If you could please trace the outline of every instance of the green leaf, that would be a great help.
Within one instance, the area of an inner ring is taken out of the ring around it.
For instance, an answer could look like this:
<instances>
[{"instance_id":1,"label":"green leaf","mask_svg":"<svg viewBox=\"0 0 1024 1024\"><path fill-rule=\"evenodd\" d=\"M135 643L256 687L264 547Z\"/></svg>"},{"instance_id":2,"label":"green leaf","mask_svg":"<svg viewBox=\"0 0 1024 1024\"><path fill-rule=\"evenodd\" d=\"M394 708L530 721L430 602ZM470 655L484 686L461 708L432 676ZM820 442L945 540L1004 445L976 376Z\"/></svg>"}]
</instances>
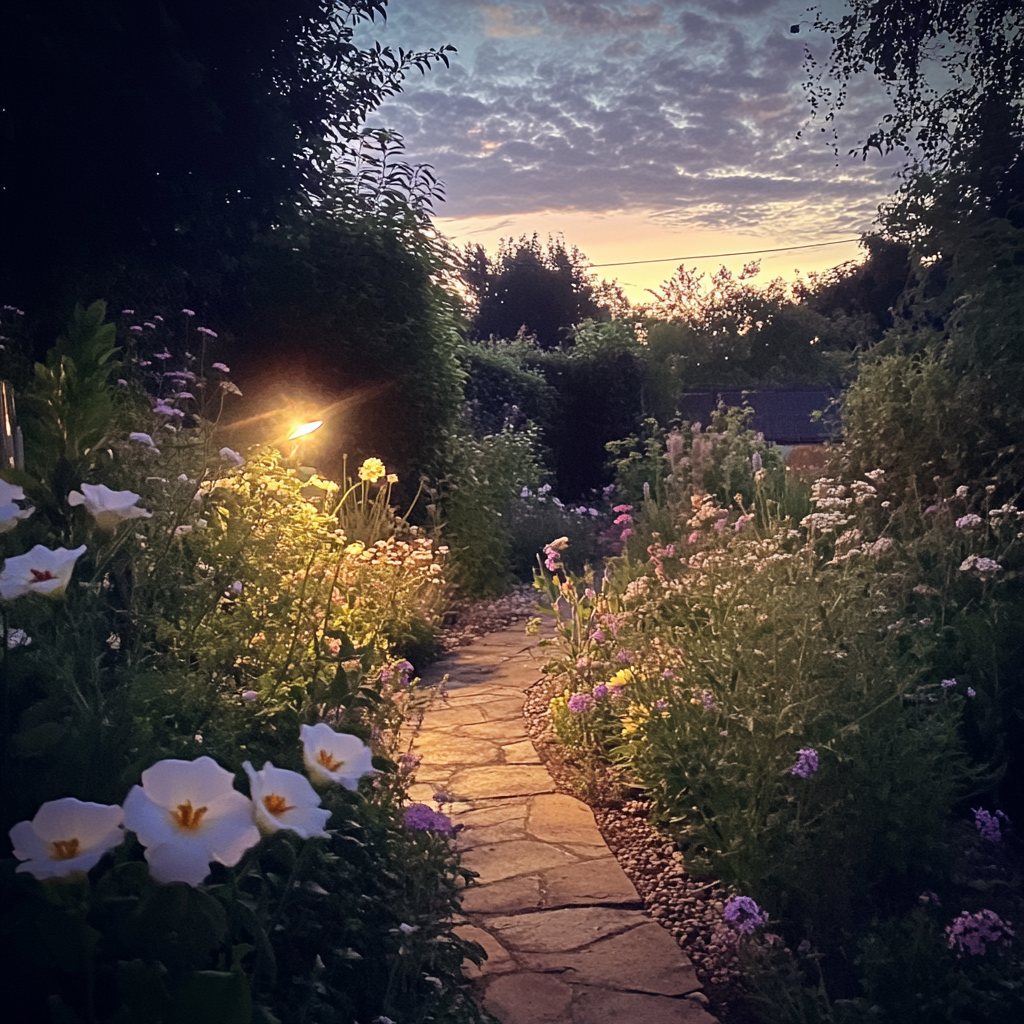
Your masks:
<instances>
[{"instance_id":1,"label":"green leaf","mask_svg":"<svg viewBox=\"0 0 1024 1024\"><path fill-rule=\"evenodd\" d=\"M174 987L173 1005L164 1019L166 1024L251 1024L253 1009L249 979L241 972L197 971L190 974Z\"/></svg>"}]
</instances>

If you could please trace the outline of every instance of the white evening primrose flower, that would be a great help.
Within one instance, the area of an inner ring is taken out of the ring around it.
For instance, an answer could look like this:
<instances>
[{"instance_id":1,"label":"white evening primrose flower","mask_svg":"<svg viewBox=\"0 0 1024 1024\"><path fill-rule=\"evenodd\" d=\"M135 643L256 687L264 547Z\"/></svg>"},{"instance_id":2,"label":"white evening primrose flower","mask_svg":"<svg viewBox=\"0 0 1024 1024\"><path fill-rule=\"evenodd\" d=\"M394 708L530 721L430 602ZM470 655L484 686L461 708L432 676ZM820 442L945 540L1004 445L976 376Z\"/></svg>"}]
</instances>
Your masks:
<instances>
[{"instance_id":1,"label":"white evening primrose flower","mask_svg":"<svg viewBox=\"0 0 1024 1024\"><path fill-rule=\"evenodd\" d=\"M223 447L219 452L220 457L237 468L242 468L245 464L245 459L236 451L228 447Z\"/></svg>"},{"instance_id":2,"label":"white evening primrose flower","mask_svg":"<svg viewBox=\"0 0 1024 1024\"><path fill-rule=\"evenodd\" d=\"M0 479L0 504L7 504L22 500L25 498L24 492L22 487L17 485L13 485L4 480Z\"/></svg>"},{"instance_id":3,"label":"white evening primrose flower","mask_svg":"<svg viewBox=\"0 0 1024 1024\"><path fill-rule=\"evenodd\" d=\"M123 521L133 519L151 517L151 513L137 506L140 496L129 490L115 491L105 486L82 483L81 491L73 490L68 495L68 504L74 507L84 506L101 530L113 531Z\"/></svg>"},{"instance_id":4,"label":"white evening primrose flower","mask_svg":"<svg viewBox=\"0 0 1024 1024\"><path fill-rule=\"evenodd\" d=\"M265 763L263 769L257 772L247 760L243 766L249 778L256 825L263 834L269 834L281 829L294 830L301 838L327 837L324 827L331 811L320 807L320 799L307 778L295 772L275 767L269 762Z\"/></svg>"},{"instance_id":5,"label":"white evening primrose flower","mask_svg":"<svg viewBox=\"0 0 1024 1024\"><path fill-rule=\"evenodd\" d=\"M359 779L372 771L372 750L354 735L338 733L325 723L318 723L312 726L302 725L301 730L304 762L312 780L320 784L337 783L354 792L357 788Z\"/></svg>"},{"instance_id":6,"label":"white evening primrose flower","mask_svg":"<svg viewBox=\"0 0 1024 1024\"><path fill-rule=\"evenodd\" d=\"M181 881L196 886L208 875L211 861L234 867L246 851L260 840L259 832L253 823L252 802L233 787L234 776L206 755L191 761L168 759L160 761L142 773L142 785L133 787L124 802L124 826L134 832L144 847L151 874L159 882Z\"/></svg>"},{"instance_id":7,"label":"white evening primrose flower","mask_svg":"<svg viewBox=\"0 0 1024 1024\"><path fill-rule=\"evenodd\" d=\"M61 597L70 581L75 562L86 550L86 545L70 550L63 548L51 550L41 545L36 545L26 554L8 558L0 575L0 598L10 600L32 593L54 598Z\"/></svg>"},{"instance_id":8,"label":"white evening primrose flower","mask_svg":"<svg viewBox=\"0 0 1024 1024\"><path fill-rule=\"evenodd\" d=\"M35 509L31 507L23 510L13 503L0 504L0 534L8 532L14 529L20 521L31 516Z\"/></svg>"},{"instance_id":9,"label":"white evening primrose flower","mask_svg":"<svg viewBox=\"0 0 1024 1024\"><path fill-rule=\"evenodd\" d=\"M25 496L22 487L0 480L0 533L5 533L14 529L20 521L29 517L34 511L33 507L22 509L13 503L24 500Z\"/></svg>"},{"instance_id":10,"label":"white evening primrose flower","mask_svg":"<svg viewBox=\"0 0 1024 1024\"><path fill-rule=\"evenodd\" d=\"M120 806L85 802L68 797L44 803L31 821L18 822L9 832L15 857L22 861L15 871L29 873L38 879L65 876L75 872L86 872L96 865L103 855L123 841L122 819L124 815Z\"/></svg>"}]
</instances>

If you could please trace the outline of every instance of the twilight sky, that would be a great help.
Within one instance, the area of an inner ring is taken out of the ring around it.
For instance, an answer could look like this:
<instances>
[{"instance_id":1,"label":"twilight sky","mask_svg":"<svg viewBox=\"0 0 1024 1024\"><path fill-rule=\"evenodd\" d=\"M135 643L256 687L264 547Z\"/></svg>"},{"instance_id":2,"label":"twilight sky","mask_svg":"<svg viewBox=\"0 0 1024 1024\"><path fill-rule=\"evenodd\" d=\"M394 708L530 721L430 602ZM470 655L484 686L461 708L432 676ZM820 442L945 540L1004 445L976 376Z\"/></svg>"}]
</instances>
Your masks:
<instances>
[{"instance_id":1,"label":"twilight sky","mask_svg":"<svg viewBox=\"0 0 1024 1024\"><path fill-rule=\"evenodd\" d=\"M499 237L562 232L596 264L764 248L855 237L871 226L878 203L893 190L898 158L834 157L802 93L804 44L824 56L827 40L809 30L808 0L517 0L507 3L472 0L390 0L388 23L369 30L381 43L413 49L450 42L458 48L451 65L409 78L404 94L388 102L374 119L403 133L411 161L431 163L446 186L447 201L436 210L439 229L460 243L479 241L492 252ZM881 89L869 80L857 83L840 118L840 154L853 147L886 109ZM832 266L858 254L856 243L762 256L762 279ZM618 279L634 301L672 274L677 262L609 267L597 272ZM686 262L710 273L721 263L737 270L748 257ZM791 34L788 26L801 22L801 34Z\"/></svg>"}]
</instances>

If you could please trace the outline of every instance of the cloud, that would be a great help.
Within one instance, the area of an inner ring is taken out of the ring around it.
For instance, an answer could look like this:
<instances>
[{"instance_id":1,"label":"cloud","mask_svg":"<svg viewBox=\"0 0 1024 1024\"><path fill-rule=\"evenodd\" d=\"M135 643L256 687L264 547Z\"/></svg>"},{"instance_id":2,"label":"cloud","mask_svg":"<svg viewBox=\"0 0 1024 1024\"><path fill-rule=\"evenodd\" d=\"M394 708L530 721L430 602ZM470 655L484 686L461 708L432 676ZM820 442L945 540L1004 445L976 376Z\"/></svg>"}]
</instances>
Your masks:
<instances>
[{"instance_id":1,"label":"cloud","mask_svg":"<svg viewBox=\"0 0 1024 1024\"><path fill-rule=\"evenodd\" d=\"M810 112L801 88L804 39L787 31L803 12L806 0L663 0L649 3L552 0L485 6L462 0L393 0L384 43L422 47L425 35L449 32L459 50L450 70L437 68L382 107L380 119L405 134L409 158L430 163L447 186L448 201L440 212L449 217L483 216L498 219L549 208L601 211L631 209L656 210L665 223L734 229L855 234L869 226L878 203L890 192L896 161L837 161L816 124L803 132ZM884 112L884 96L868 82L852 90L841 120L848 150Z\"/></svg>"}]
</instances>

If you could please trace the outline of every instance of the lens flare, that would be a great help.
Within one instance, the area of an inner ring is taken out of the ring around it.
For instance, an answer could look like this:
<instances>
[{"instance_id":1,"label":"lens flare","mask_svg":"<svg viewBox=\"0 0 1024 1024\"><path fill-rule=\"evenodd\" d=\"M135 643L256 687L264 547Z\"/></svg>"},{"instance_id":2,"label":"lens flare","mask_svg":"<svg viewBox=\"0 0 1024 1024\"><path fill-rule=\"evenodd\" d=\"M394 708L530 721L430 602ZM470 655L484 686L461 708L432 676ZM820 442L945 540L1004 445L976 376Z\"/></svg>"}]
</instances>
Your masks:
<instances>
[{"instance_id":1,"label":"lens flare","mask_svg":"<svg viewBox=\"0 0 1024 1024\"><path fill-rule=\"evenodd\" d=\"M286 440L294 440L309 435L321 427L323 423L322 419L309 422L296 427Z\"/></svg>"}]
</instances>

